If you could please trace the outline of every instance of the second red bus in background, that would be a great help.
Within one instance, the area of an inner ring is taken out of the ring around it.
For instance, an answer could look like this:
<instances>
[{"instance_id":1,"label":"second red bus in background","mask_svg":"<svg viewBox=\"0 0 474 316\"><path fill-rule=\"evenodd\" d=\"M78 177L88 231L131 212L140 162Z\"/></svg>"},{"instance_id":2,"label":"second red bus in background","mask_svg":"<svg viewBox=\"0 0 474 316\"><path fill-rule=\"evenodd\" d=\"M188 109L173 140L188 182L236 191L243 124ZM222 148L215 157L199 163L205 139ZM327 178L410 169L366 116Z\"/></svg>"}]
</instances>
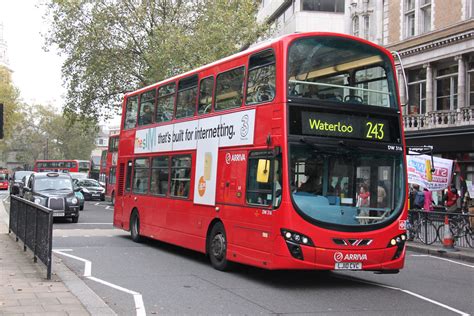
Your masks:
<instances>
[{"instance_id":1,"label":"second red bus in background","mask_svg":"<svg viewBox=\"0 0 474 316\"><path fill-rule=\"evenodd\" d=\"M119 134L109 136L108 149L103 151L101 157L100 170L99 181L105 185L106 191L106 200L110 200L113 205L115 203L116 191L116 169L118 154Z\"/></svg>"}]
</instances>

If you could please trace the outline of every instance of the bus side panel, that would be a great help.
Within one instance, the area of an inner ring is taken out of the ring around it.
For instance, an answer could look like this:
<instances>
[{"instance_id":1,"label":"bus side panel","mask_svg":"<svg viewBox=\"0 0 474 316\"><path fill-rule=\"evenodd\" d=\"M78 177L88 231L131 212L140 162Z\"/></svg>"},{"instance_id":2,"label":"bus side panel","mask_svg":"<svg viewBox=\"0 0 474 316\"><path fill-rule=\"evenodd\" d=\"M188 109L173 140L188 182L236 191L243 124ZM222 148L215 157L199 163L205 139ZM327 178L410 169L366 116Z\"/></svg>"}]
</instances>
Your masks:
<instances>
[{"instance_id":1,"label":"bus side panel","mask_svg":"<svg viewBox=\"0 0 474 316\"><path fill-rule=\"evenodd\" d=\"M226 228L229 243L242 247L257 250L268 254L271 250L272 246L270 241L271 235L270 231L272 222L268 215L268 206L260 206L249 207L246 202L246 180L248 156L248 151L244 150L232 150L222 149L219 154L219 158L220 166L218 170L217 195L217 200L219 204L219 213L223 220Z\"/></svg>"}]
</instances>

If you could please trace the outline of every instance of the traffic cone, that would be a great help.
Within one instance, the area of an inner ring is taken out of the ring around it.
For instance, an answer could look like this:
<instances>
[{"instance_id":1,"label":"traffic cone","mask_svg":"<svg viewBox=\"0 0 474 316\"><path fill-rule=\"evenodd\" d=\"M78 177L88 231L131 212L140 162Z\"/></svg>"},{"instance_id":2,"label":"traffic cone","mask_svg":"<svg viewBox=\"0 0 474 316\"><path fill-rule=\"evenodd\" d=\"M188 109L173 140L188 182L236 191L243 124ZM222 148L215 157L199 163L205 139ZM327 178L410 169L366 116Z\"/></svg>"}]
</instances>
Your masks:
<instances>
[{"instance_id":1,"label":"traffic cone","mask_svg":"<svg viewBox=\"0 0 474 316\"><path fill-rule=\"evenodd\" d=\"M443 246L443 250L452 252L454 251L458 251L458 249L454 247L454 239L450 229L449 228L449 219L448 215L445 215L444 228Z\"/></svg>"}]
</instances>

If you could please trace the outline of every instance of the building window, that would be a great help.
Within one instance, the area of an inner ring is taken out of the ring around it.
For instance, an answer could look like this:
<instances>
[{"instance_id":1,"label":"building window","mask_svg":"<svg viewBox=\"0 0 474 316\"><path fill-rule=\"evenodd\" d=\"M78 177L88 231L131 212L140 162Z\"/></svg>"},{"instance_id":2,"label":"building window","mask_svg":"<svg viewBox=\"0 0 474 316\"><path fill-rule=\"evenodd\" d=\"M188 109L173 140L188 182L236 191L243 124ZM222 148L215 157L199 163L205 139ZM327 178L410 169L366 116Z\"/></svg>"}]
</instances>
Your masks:
<instances>
[{"instance_id":1,"label":"building window","mask_svg":"<svg viewBox=\"0 0 474 316\"><path fill-rule=\"evenodd\" d=\"M455 110L457 107L457 101L458 79L458 69L457 65L439 69L436 79L436 107L438 111L443 110Z\"/></svg>"},{"instance_id":2,"label":"building window","mask_svg":"<svg viewBox=\"0 0 474 316\"><path fill-rule=\"evenodd\" d=\"M468 104L470 107L474 107L474 62L471 62L467 65L469 66L468 71Z\"/></svg>"},{"instance_id":3,"label":"building window","mask_svg":"<svg viewBox=\"0 0 474 316\"><path fill-rule=\"evenodd\" d=\"M431 6L432 0L404 0L403 4L404 18L404 34L405 38L411 37L417 35L427 32L431 31L431 17L432 13Z\"/></svg>"},{"instance_id":4,"label":"building window","mask_svg":"<svg viewBox=\"0 0 474 316\"><path fill-rule=\"evenodd\" d=\"M302 0L301 5L303 11L314 11L331 12L344 13L344 0Z\"/></svg>"},{"instance_id":5,"label":"building window","mask_svg":"<svg viewBox=\"0 0 474 316\"><path fill-rule=\"evenodd\" d=\"M415 35L415 0L405 0L404 13L404 17L405 21L404 25L405 29L405 37L410 37Z\"/></svg>"},{"instance_id":6,"label":"building window","mask_svg":"<svg viewBox=\"0 0 474 316\"><path fill-rule=\"evenodd\" d=\"M408 71L408 93L409 99L408 114L412 115L415 114L426 114L426 68L419 69Z\"/></svg>"},{"instance_id":7,"label":"building window","mask_svg":"<svg viewBox=\"0 0 474 316\"><path fill-rule=\"evenodd\" d=\"M423 33L431 31L431 0L420 0L420 33Z\"/></svg>"},{"instance_id":8,"label":"building window","mask_svg":"<svg viewBox=\"0 0 474 316\"><path fill-rule=\"evenodd\" d=\"M370 22L370 18L367 14L365 17L364 15L364 39L369 39Z\"/></svg>"},{"instance_id":9,"label":"building window","mask_svg":"<svg viewBox=\"0 0 474 316\"><path fill-rule=\"evenodd\" d=\"M356 14L356 16L354 16L352 21L353 35L355 36L359 36L359 18Z\"/></svg>"}]
</instances>

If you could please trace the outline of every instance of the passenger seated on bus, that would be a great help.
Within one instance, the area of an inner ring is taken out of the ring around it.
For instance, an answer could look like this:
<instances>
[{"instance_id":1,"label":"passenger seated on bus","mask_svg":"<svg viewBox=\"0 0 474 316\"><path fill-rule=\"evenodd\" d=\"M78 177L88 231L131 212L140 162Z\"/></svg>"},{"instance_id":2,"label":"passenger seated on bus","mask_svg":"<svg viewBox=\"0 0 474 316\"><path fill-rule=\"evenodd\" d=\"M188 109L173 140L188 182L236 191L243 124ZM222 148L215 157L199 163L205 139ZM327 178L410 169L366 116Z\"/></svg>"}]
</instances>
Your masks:
<instances>
[{"instance_id":1,"label":"passenger seated on bus","mask_svg":"<svg viewBox=\"0 0 474 316\"><path fill-rule=\"evenodd\" d=\"M320 99L318 86L314 85L315 84L311 84L308 86L308 90L303 94L303 97L308 98L316 99Z\"/></svg>"},{"instance_id":2,"label":"passenger seated on bus","mask_svg":"<svg viewBox=\"0 0 474 316\"><path fill-rule=\"evenodd\" d=\"M322 195L322 184L319 182L321 181L317 164L314 161L308 160L305 165L305 169L304 173L307 178L305 182L301 184L298 190L302 192L306 192L318 195Z\"/></svg>"},{"instance_id":3,"label":"passenger seated on bus","mask_svg":"<svg viewBox=\"0 0 474 316\"><path fill-rule=\"evenodd\" d=\"M143 108L143 111L140 117L139 125L144 125L151 124L152 122L152 116L153 116L150 105L149 104L145 104Z\"/></svg>"},{"instance_id":4,"label":"passenger seated on bus","mask_svg":"<svg viewBox=\"0 0 474 316\"><path fill-rule=\"evenodd\" d=\"M153 194L161 194L160 189L159 182L157 180L153 179L150 184L150 193Z\"/></svg>"},{"instance_id":5,"label":"passenger seated on bus","mask_svg":"<svg viewBox=\"0 0 474 316\"><path fill-rule=\"evenodd\" d=\"M189 191L189 182L180 181L177 187L176 196L181 197L188 197Z\"/></svg>"}]
</instances>

